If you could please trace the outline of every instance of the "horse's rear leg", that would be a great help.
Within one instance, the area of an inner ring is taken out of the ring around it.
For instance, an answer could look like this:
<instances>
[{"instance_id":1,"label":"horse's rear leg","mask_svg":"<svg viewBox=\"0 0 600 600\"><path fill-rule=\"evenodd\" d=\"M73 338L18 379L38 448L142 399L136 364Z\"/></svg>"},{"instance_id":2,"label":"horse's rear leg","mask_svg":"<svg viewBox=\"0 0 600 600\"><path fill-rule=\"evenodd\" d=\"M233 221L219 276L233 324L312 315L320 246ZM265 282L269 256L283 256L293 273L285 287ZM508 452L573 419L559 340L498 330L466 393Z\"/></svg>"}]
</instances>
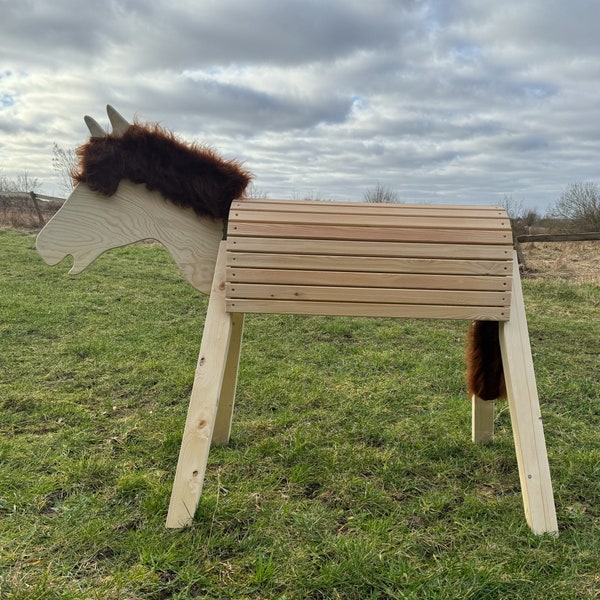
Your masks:
<instances>
[{"instance_id":1,"label":"horse's rear leg","mask_svg":"<svg viewBox=\"0 0 600 600\"><path fill-rule=\"evenodd\" d=\"M558 529L549 467L532 358L521 285L516 257L515 255L513 271L513 285L510 321L500 323L499 333L509 406L525 511L527 522L535 534L557 533Z\"/></svg>"},{"instance_id":2,"label":"horse's rear leg","mask_svg":"<svg viewBox=\"0 0 600 600\"><path fill-rule=\"evenodd\" d=\"M495 402L492 400L483 400L475 395L472 395L472 441L475 443L485 444L494 442L494 408Z\"/></svg>"}]
</instances>

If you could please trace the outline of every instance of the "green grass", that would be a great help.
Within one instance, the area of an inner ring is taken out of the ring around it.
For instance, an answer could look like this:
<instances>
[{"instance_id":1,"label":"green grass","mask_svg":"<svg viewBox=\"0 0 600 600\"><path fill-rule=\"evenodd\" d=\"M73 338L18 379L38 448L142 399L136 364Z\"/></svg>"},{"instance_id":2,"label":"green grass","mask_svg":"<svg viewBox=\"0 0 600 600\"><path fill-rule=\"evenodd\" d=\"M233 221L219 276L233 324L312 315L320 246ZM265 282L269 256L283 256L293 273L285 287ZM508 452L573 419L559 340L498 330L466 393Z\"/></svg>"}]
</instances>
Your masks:
<instances>
[{"instance_id":1,"label":"green grass","mask_svg":"<svg viewBox=\"0 0 600 600\"><path fill-rule=\"evenodd\" d=\"M499 405L494 446L474 446L470 441L470 406L462 383L464 322L293 317L248 315L231 444L211 451L204 491L193 526L181 531L165 530L164 524L207 302L183 281L166 252L157 246L141 245L110 252L77 278L67 277L66 266L46 267L33 248L33 236L0 229L0 599L182 599L195 598L366 599L463 599L600 598L600 286L542 280L524 281L526 303L558 513L560 537L534 536L525 524L508 410Z\"/></svg>"}]
</instances>

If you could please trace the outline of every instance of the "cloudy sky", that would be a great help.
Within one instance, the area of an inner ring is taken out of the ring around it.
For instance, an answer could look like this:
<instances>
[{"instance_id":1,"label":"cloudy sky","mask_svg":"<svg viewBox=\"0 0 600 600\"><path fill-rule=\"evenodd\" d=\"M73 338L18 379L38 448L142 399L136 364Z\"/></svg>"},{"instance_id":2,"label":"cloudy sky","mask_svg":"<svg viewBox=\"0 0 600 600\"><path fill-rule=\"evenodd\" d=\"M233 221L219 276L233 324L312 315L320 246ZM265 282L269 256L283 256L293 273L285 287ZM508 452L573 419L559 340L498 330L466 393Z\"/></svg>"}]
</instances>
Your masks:
<instances>
[{"instance_id":1,"label":"cloudy sky","mask_svg":"<svg viewBox=\"0 0 600 600\"><path fill-rule=\"evenodd\" d=\"M360 199L378 183L394 190L402 201L496 204L506 197L544 213L570 182L600 181L600 13L597 0L143 0L0 0L0 167L6 177L25 170L42 181L44 192L63 196L59 176L52 168L52 147L75 148L88 137L82 118L87 113L106 126L105 105L111 103L128 119L157 121L189 141L200 141L241 160L255 175L256 189L272 198Z\"/></svg>"}]
</instances>

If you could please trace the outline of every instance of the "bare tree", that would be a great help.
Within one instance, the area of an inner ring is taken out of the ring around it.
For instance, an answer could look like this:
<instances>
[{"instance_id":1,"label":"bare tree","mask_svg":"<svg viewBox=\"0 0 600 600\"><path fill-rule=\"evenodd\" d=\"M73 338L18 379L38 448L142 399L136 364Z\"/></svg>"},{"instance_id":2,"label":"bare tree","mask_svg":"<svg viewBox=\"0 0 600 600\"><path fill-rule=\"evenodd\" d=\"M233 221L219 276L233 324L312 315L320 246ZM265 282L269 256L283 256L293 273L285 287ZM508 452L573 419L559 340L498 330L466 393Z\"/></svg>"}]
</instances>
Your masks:
<instances>
[{"instance_id":1,"label":"bare tree","mask_svg":"<svg viewBox=\"0 0 600 600\"><path fill-rule=\"evenodd\" d=\"M319 191L314 189L310 189L309 191L305 193L302 199L308 201L327 201L327 200Z\"/></svg>"},{"instance_id":2,"label":"bare tree","mask_svg":"<svg viewBox=\"0 0 600 600\"><path fill-rule=\"evenodd\" d=\"M528 220L535 219L536 211L527 211L520 200L514 200L512 196L505 195L500 205L506 210L510 221L513 237L513 246L516 252L519 265L525 270L527 269L525 258L520 244L518 240L518 236L526 232L525 225L525 216L528 215Z\"/></svg>"},{"instance_id":3,"label":"bare tree","mask_svg":"<svg viewBox=\"0 0 600 600\"><path fill-rule=\"evenodd\" d=\"M22 170L16 177L12 178L5 175L0 168L0 191L5 192L34 192L40 189L42 184L38 178L32 177L27 169Z\"/></svg>"},{"instance_id":4,"label":"bare tree","mask_svg":"<svg viewBox=\"0 0 600 600\"><path fill-rule=\"evenodd\" d=\"M529 233L531 228L540 221L540 216L536 209L529 209L525 208L520 200L514 200L512 196L505 195L500 205L506 210L510 220L514 235L521 235Z\"/></svg>"},{"instance_id":5,"label":"bare tree","mask_svg":"<svg viewBox=\"0 0 600 600\"><path fill-rule=\"evenodd\" d=\"M41 181L36 177L32 177L29 173L27 169L25 169L17 174L15 182L16 187L15 188L16 191L30 192L35 192L40 189L41 185Z\"/></svg>"},{"instance_id":6,"label":"bare tree","mask_svg":"<svg viewBox=\"0 0 600 600\"><path fill-rule=\"evenodd\" d=\"M565 220L568 228L580 232L596 232L600 231L600 187L597 183L591 182L580 182L578 183L570 184L563 192L551 211L553 217Z\"/></svg>"},{"instance_id":7,"label":"bare tree","mask_svg":"<svg viewBox=\"0 0 600 600\"><path fill-rule=\"evenodd\" d=\"M313 201L330 201L321 194L317 189L311 188L304 192L300 192L298 189L294 188L292 192L292 200Z\"/></svg>"},{"instance_id":8,"label":"bare tree","mask_svg":"<svg viewBox=\"0 0 600 600\"><path fill-rule=\"evenodd\" d=\"M67 196L72 192L74 187L73 176L78 168L78 159L75 148L70 148L64 149L54 142L53 149L52 165L55 171L59 174L61 187Z\"/></svg>"},{"instance_id":9,"label":"bare tree","mask_svg":"<svg viewBox=\"0 0 600 600\"><path fill-rule=\"evenodd\" d=\"M0 171L0 222L4 225L22 227L43 226L46 222L36 195L37 190L42 186L39 179L31 176L25 168L14 178L9 178Z\"/></svg>"},{"instance_id":10,"label":"bare tree","mask_svg":"<svg viewBox=\"0 0 600 600\"><path fill-rule=\"evenodd\" d=\"M245 192L245 197L253 199L268 199L268 193L260 188L259 188L252 182L248 187Z\"/></svg>"},{"instance_id":11,"label":"bare tree","mask_svg":"<svg viewBox=\"0 0 600 600\"><path fill-rule=\"evenodd\" d=\"M397 193L390 188L378 182L375 187L366 190L363 196L363 201L371 203L401 203Z\"/></svg>"},{"instance_id":12,"label":"bare tree","mask_svg":"<svg viewBox=\"0 0 600 600\"><path fill-rule=\"evenodd\" d=\"M0 166L0 192L5 192L9 190L10 188L9 181L5 174L4 173L2 168Z\"/></svg>"},{"instance_id":13,"label":"bare tree","mask_svg":"<svg viewBox=\"0 0 600 600\"><path fill-rule=\"evenodd\" d=\"M505 209L511 221L515 220L521 217L524 212L523 203L519 200L515 200L512 196L508 195L504 195L503 199L499 204Z\"/></svg>"}]
</instances>

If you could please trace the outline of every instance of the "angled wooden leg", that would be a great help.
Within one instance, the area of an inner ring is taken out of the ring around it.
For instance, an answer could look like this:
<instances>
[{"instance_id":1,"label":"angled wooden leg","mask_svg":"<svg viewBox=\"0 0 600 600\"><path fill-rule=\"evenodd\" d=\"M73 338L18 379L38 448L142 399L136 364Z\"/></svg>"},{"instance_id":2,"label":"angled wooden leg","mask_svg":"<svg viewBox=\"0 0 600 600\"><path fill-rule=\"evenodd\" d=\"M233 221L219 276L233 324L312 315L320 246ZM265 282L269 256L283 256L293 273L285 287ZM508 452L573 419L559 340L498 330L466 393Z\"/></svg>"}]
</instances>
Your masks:
<instances>
[{"instance_id":1,"label":"angled wooden leg","mask_svg":"<svg viewBox=\"0 0 600 600\"><path fill-rule=\"evenodd\" d=\"M558 529L549 467L532 358L521 285L516 256L514 258L512 304L510 321L500 323L500 340L515 447L516 451L526 519L533 532L537 534L549 533L556 534Z\"/></svg>"},{"instance_id":2,"label":"angled wooden leg","mask_svg":"<svg viewBox=\"0 0 600 600\"><path fill-rule=\"evenodd\" d=\"M170 528L180 528L191 524L201 494L221 389L227 361L232 325L231 315L226 312L225 297L225 242L220 246L205 323L197 366L177 467L166 524Z\"/></svg>"},{"instance_id":3,"label":"angled wooden leg","mask_svg":"<svg viewBox=\"0 0 600 600\"><path fill-rule=\"evenodd\" d=\"M472 397L472 440L474 443L485 444L492 443L494 439L494 401L485 401L474 395Z\"/></svg>"},{"instance_id":4,"label":"angled wooden leg","mask_svg":"<svg viewBox=\"0 0 600 600\"><path fill-rule=\"evenodd\" d=\"M239 363L243 333L244 319L244 313L231 313L232 328L224 376L212 440L212 445L223 445L229 442L231 430L235 396L237 384Z\"/></svg>"}]
</instances>

